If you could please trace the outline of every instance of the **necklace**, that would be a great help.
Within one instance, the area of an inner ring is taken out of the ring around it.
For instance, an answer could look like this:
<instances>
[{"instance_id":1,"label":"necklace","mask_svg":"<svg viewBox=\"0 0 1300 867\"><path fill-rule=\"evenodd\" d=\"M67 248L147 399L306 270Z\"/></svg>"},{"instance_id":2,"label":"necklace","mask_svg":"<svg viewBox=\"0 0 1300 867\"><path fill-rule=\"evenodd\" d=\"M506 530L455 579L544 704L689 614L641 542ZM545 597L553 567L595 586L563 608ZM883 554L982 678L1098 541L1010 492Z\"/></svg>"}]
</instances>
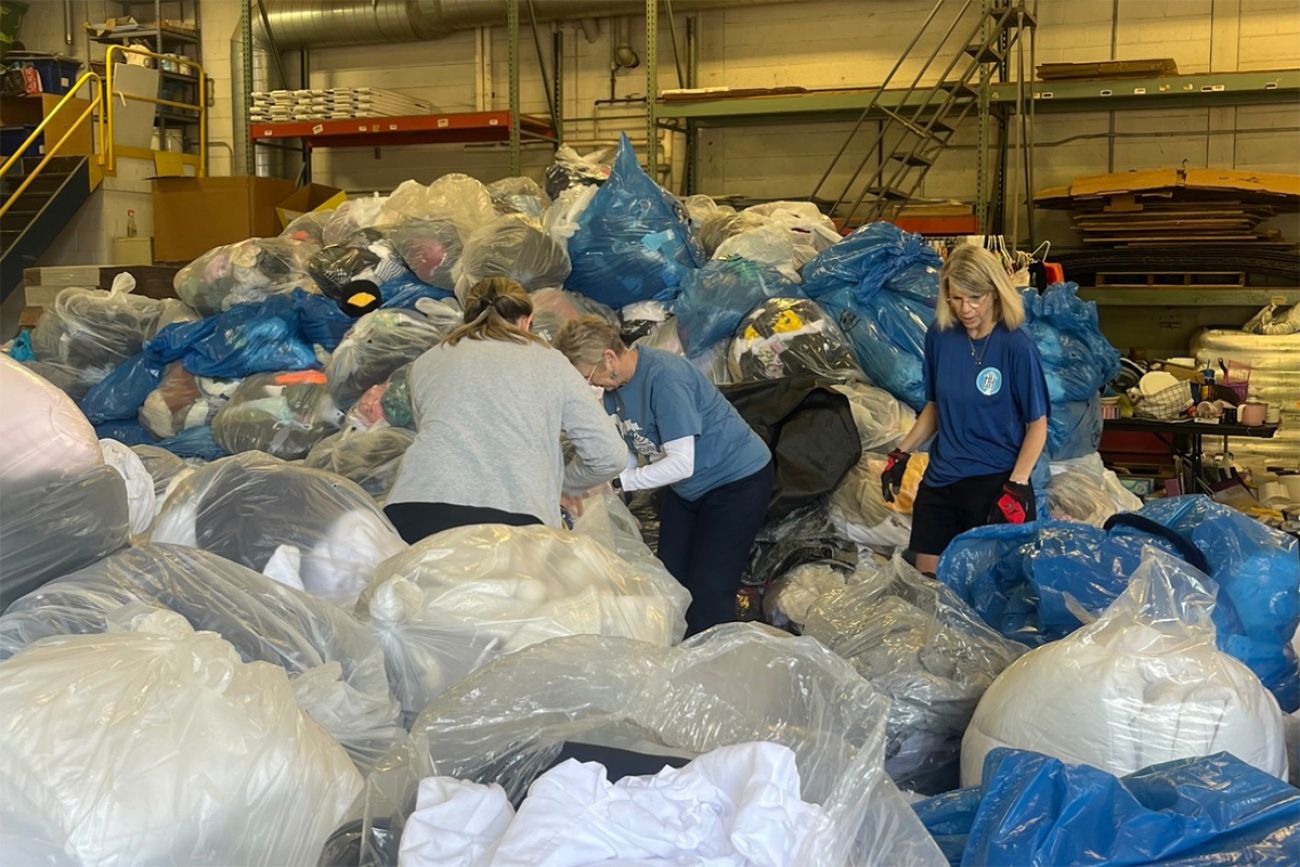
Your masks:
<instances>
[{"instance_id":1,"label":"necklace","mask_svg":"<svg viewBox=\"0 0 1300 867\"><path fill-rule=\"evenodd\" d=\"M982 350L977 356L975 342L968 333L968 340L972 357L976 366L978 367L982 366L985 355L986 356L990 343L991 332L982 339L984 343Z\"/></svg>"}]
</instances>

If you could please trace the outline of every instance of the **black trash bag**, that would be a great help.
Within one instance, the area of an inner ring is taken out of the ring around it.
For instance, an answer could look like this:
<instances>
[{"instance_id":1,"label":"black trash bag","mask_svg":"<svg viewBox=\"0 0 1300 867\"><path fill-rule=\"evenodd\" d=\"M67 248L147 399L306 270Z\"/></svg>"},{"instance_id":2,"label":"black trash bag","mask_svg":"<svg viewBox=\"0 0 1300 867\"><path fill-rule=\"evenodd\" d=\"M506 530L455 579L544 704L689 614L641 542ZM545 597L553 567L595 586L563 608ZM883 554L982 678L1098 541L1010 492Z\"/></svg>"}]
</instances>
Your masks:
<instances>
[{"instance_id":1,"label":"black trash bag","mask_svg":"<svg viewBox=\"0 0 1300 867\"><path fill-rule=\"evenodd\" d=\"M774 298L759 305L740 324L728 348L728 367L732 377L738 381L779 378L804 375L865 381L865 377L855 359L851 344L837 323L814 302L806 299Z\"/></svg>"},{"instance_id":2,"label":"black trash bag","mask_svg":"<svg viewBox=\"0 0 1300 867\"><path fill-rule=\"evenodd\" d=\"M768 521L780 520L799 507L812 503L832 492L861 457L860 439L848 397L834 389L831 383L812 377L792 377L783 379L743 383L721 387L722 393L772 450L776 472L776 484L767 517Z\"/></svg>"}]
</instances>

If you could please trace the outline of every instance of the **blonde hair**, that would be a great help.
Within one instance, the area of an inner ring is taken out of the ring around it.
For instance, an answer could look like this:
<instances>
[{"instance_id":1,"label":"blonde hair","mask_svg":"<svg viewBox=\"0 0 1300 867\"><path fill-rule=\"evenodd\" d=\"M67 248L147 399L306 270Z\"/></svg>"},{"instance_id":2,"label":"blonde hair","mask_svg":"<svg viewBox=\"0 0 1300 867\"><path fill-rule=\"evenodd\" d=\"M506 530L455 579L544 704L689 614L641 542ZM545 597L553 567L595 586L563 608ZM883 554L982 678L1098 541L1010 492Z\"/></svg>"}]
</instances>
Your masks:
<instances>
[{"instance_id":1,"label":"blonde hair","mask_svg":"<svg viewBox=\"0 0 1300 867\"><path fill-rule=\"evenodd\" d=\"M603 317L592 315L580 317L565 324L553 341L553 346L568 358L573 365L595 365L600 363L606 350L611 350L621 356L627 349L618 330Z\"/></svg>"},{"instance_id":2,"label":"blonde hair","mask_svg":"<svg viewBox=\"0 0 1300 867\"><path fill-rule=\"evenodd\" d=\"M995 315L1009 331L1019 328L1025 321L1023 302L998 258L982 247L972 244L962 244L952 251L942 267L939 277L940 286L939 299L936 309L936 322L941 329L953 328L959 324L952 308L949 292L951 286L980 297L993 293L997 307Z\"/></svg>"},{"instance_id":3,"label":"blonde hair","mask_svg":"<svg viewBox=\"0 0 1300 867\"><path fill-rule=\"evenodd\" d=\"M520 328L517 324L519 320L532 314L533 307L531 299L520 283L505 277L491 277L480 281L469 289L465 296L464 323L449 334L442 342L452 347L462 339L481 340L499 340L520 343L535 342L547 345L545 340Z\"/></svg>"}]
</instances>

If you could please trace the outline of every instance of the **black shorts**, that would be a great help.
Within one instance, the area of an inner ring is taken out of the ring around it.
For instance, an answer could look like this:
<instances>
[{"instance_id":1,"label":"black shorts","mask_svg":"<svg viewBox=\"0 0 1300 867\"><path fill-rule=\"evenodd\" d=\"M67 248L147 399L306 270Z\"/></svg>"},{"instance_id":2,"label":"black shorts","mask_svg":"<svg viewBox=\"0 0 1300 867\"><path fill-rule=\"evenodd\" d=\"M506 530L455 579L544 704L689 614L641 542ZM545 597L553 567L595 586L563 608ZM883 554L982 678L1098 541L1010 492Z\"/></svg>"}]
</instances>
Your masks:
<instances>
[{"instance_id":1,"label":"black shorts","mask_svg":"<svg viewBox=\"0 0 1300 867\"><path fill-rule=\"evenodd\" d=\"M1010 476L1010 472L966 478L947 486L932 487L923 481L914 502L909 549L916 554L941 555L955 537L974 528L990 524L989 515L1000 496L1004 485ZM1031 513L1026 516L1027 521L1036 520L1036 514Z\"/></svg>"}]
</instances>

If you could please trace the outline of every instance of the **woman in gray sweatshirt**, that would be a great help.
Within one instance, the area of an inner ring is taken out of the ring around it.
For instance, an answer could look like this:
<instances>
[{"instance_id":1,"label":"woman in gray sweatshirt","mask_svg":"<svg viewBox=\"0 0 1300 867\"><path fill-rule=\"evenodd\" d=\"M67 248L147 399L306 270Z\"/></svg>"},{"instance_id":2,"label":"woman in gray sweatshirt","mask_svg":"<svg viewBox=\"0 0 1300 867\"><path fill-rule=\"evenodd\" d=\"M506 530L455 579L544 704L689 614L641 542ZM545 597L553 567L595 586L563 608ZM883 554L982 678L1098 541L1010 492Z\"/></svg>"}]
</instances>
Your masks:
<instances>
[{"instance_id":1,"label":"woman in gray sweatshirt","mask_svg":"<svg viewBox=\"0 0 1300 867\"><path fill-rule=\"evenodd\" d=\"M465 298L465 323L414 362L408 385L418 434L403 459L384 511L409 544L451 527L487 523L560 527L561 495L576 495L616 477L625 467L627 450L613 420L594 397L591 387L561 353L530 331L532 301L518 282L495 276L473 286ZM566 434L578 456L566 468L561 449L560 433Z\"/></svg>"}]
</instances>

